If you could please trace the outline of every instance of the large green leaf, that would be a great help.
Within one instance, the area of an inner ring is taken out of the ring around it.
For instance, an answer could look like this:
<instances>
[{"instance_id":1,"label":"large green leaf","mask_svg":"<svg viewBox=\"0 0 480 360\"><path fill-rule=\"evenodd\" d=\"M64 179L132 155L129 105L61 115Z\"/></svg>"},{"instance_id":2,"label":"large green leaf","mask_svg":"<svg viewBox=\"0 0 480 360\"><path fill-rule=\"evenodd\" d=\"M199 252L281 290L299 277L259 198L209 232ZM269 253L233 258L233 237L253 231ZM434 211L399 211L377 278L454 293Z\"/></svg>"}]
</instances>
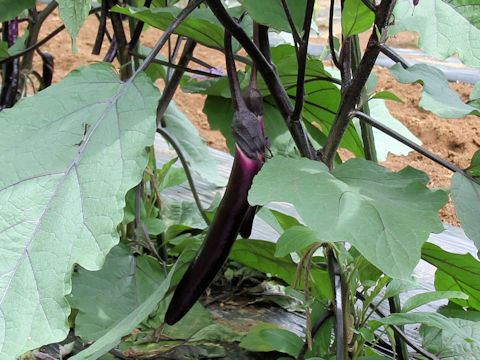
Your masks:
<instances>
[{"instance_id":1,"label":"large green leaf","mask_svg":"<svg viewBox=\"0 0 480 360\"><path fill-rule=\"evenodd\" d=\"M66 28L70 35L72 40L72 48L75 53L77 51L76 46L76 38L78 33L84 22L88 16L90 10L92 5L92 0L77 0L73 1L69 0L57 0L58 5L59 9L59 14L62 19L64 23Z\"/></svg>"},{"instance_id":2,"label":"large green leaf","mask_svg":"<svg viewBox=\"0 0 480 360\"><path fill-rule=\"evenodd\" d=\"M407 30L416 32L420 35L419 46L425 52L440 59L444 59L457 53L464 64L476 67L480 66L480 55L478 51L478 44L480 40L480 29L478 25L478 18L475 19L466 14L467 10L471 14L478 14L480 5L474 0L470 2L458 1L451 3L440 0L421 0L415 8L411 0L398 0L394 10L395 24L390 28L391 34Z\"/></svg>"},{"instance_id":3,"label":"large green leaf","mask_svg":"<svg viewBox=\"0 0 480 360\"><path fill-rule=\"evenodd\" d=\"M0 22L8 21L18 16L22 10L31 8L35 6L35 0L14 0L16 1L8 0L0 0Z\"/></svg>"},{"instance_id":4,"label":"large green leaf","mask_svg":"<svg viewBox=\"0 0 480 360\"><path fill-rule=\"evenodd\" d=\"M244 348L250 351L259 352L279 351L280 352L286 353L294 357L298 355L303 345L303 340L295 334L287 330L278 328L274 325L265 323L260 323L250 330L250 331L241 342L239 346Z\"/></svg>"},{"instance_id":5,"label":"large green leaf","mask_svg":"<svg viewBox=\"0 0 480 360\"><path fill-rule=\"evenodd\" d=\"M197 130L183 112L178 110L175 103L171 102L164 115L164 119L167 126L165 130L174 138L180 147L192 170L194 171L206 180L219 186L226 186L226 180L219 175L217 170L216 163L210 153L206 144L205 140L201 138Z\"/></svg>"},{"instance_id":6,"label":"large green leaf","mask_svg":"<svg viewBox=\"0 0 480 360\"><path fill-rule=\"evenodd\" d=\"M68 300L72 307L79 310L75 320L75 334L79 336L85 341L94 341L101 337L142 303L160 286L164 278L162 267L158 261L148 256L134 256L130 250L124 245L118 245L112 249L106 258L103 268L99 271L92 272L82 269L72 275L72 293Z\"/></svg>"},{"instance_id":7,"label":"large green leaf","mask_svg":"<svg viewBox=\"0 0 480 360\"><path fill-rule=\"evenodd\" d=\"M480 185L469 179L459 173L455 173L452 179L451 188L452 196L455 206L455 210L458 217L467 236L472 240L473 240L477 248L480 249Z\"/></svg>"},{"instance_id":8,"label":"large green leaf","mask_svg":"<svg viewBox=\"0 0 480 360\"><path fill-rule=\"evenodd\" d=\"M169 288L172 277L175 271L176 265L170 271L167 277L155 291L132 311L127 316L122 319L104 335L86 349L72 357L69 359L76 360L97 360L120 342L122 337L131 333L139 323L143 320L156 308L158 304L164 297Z\"/></svg>"},{"instance_id":9,"label":"large green leaf","mask_svg":"<svg viewBox=\"0 0 480 360\"><path fill-rule=\"evenodd\" d=\"M240 0L249 13L256 22L267 25L276 29L288 32L292 32L292 31L281 3L279 0L264 0L260 1L254 0ZM299 34L302 30L303 24L303 20L305 16L306 5L306 1L286 0L286 3L291 14L293 22Z\"/></svg>"},{"instance_id":10,"label":"large green leaf","mask_svg":"<svg viewBox=\"0 0 480 360\"><path fill-rule=\"evenodd\" d=\"M437 267L435 282L435 286L437 290L446 290L461 291L470 296L468 301L452 299L452 301L463 306L470 306L480 311L480 262L470 254L452 254L431 243L425 243L422 249L422 259Z\"/></svg>"},{"instance_id":11,"label":"large green leaf","mask_svg":"<svg viewBox=\"0 0 480 360\"><path fill-rule=\"evenodd\" d=\"M426 110L430 111L441 117L448 118L462 118L472 113L480 115L480 111L476 108L463 102L458 94L450 88L447 80L444 74L438 69L432 66L425 64L416 64L405 70L400 64L396 64L390 70L393 76L401 83L421 83L423 86L423 93L419 106Z\"/></svg>"},{"instance_id":12,"label":"large green leaf","mask_svg":"<svg viewBox=\"0 0 480 360\"><path fill-rule=\"evenodd\" d=\"M375 19L375 15L373 11L368 8L361 0L348 0L344 2L341 19L342 27L342 34L345 38L354 35L361 33L371 28L373 24Z\"/></svg>"},{"instance_id":13,"label":"large green leaf","mask_svg":"<svg viewBox=\"0 0 480 360\"><path fill-rule=\"evenodd\" d=\"M437 300L455 298L462 299L466 299L469 297L462 292L456 291L433 291L417 294L407 299L405 303L402 308L402 312L408 312L423 305Z\"/></svg>"},{"instance_id":14,"label":"large green leaf","mask_svg":"<svg viewBox=\"0 0 480 360\"><path fill-rule=\"evenodd\" d=\"M103 264L105 256L118 241L116 226L122 219L126 192L139 182L147 162L145 147L152 145L155 131L155 109L159 92L143 75L125 83L120 81L110 65L95 64L73 72L63 81L31 97L23 99L13 108L0 112L0 165L2 172L0 179L0 291L0 355L13 357L46 343L62 340L68 333L67 318L71 308L63 297L71 291L70 278L73 264L77 263L89 270L99 269Z\"/></svg>"},{"instance_id":15,"label":"large green leaf","mask_svg":"<svg viewBox=\"0 0 480 360\"><path fill-rule=\"evenodd\" d=\"M408 278L419 260L422 244L427 240L430 233L444 231L436 212L447 202L447 195L442 191L433 191L426 188L429 176L410 167L396 173L374 163L361 159L353 159L337 167L331 175L324 164L306 159L291 159L276 157L267 162L255 178L249 194L249 203L264 205L272 201L281 201L293 204L306 225L316 231L319 239L326 242L346 241L352 244L373 264L393 278Z\"/></svg>"}]
</instances>

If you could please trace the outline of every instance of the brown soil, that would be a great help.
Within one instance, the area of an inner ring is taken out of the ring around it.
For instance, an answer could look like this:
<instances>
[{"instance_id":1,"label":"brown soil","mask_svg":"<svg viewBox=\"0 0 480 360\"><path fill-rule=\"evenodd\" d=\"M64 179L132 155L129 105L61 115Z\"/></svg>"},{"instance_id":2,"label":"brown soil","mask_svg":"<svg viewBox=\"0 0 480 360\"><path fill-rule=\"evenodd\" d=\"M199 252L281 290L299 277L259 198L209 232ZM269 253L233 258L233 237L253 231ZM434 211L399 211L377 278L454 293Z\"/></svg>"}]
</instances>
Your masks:
<instances>
[{"instance_id":1,"label":"brown soil","mask_svg":"<svg viewBox=\"0 0 480 360\"><path fill-rule=\"evenodd\" d=\"M422 88L419 84L407 85L396 83L387 69L376 67L375 71L378 77L377 91L388 90L393 92L405 101L405 105L387 100L387 105L393 115L403 123L418 137L423 141L423 146L463 168L467 167L472 156L480 145L480 121L478 117L470 116L465 119L442 119L417 107ZM64 31L42 47L42 51L47 51L55 56L55 69L54 82L60 81L72 70L93 61L102 60L107 50L108 41L105 42L100 56L91 55L99 20L90 15L79 34L77 41L78 54L72 54L71 43L68 33ZM211 130L202 109L205 96L193 94L186 94L179 91L174 99L207 141L208 145L221 150L227 150L224 139L220 132ZM398 170L409 165L427 172L431 176L430 187L449 187L452 173L447 170L416 153L412 152L407 156L390 156L383 164L393 170ZM194 55L214 66L220 66L224 63L222 53L198 45ZM416 41L415 34L401 34L390 40L391 44L398 47L413 47ZM40 40L62 23L56 12L48 18L42 30ZM452 203L440 211L441 218L447 223L459 225ZM140 37L143 45L152 46L161 34L158 30L150 28ZM466 100L472 88L471 84L451 83L451 87ZM40 62L36 54L35 66L39 70ZM324 43L319 39L315 39L315 43ZM167 55L167 48L162 54Z\"/></svg>"}]
</instances>

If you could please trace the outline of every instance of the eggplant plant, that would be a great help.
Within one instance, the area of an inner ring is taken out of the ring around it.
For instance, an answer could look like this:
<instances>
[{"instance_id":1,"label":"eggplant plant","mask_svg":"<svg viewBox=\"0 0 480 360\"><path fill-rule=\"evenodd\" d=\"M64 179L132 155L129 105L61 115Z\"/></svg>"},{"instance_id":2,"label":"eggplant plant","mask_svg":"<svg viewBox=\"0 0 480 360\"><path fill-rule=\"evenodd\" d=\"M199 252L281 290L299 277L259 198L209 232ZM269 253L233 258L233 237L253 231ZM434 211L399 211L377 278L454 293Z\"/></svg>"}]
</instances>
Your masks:
<instances>
[{"instance_id":1,"label":"eggplant plant","mask_svg":"<svg viewBox=\"0 0 480 360\"><path fill-rule=\"evenodd\" d=\"M474 87L467 103L451 90L442 72L426 64L411 65L386 43L388 37L402 30L417 31L421 50L441 59L454 54L467 66L480 67L476 44L480 39L476 15L460 3L437 0L331 0L328 15L326 46L322 54L313 54L309 46L313 23L317 22L315 1L276 0L227 2L216 0L167 1L145 0L90 2L51 1L40 11L32 0L0 4L2 83L0 95L0 166L0 359L35 358L188 358L229 357L227 342L251 352L276 352L275 358L318 359L477 359L480 352L480 261L470 254L458 254L429 241L429 235L445 230L437 214L451 195L464 230L477 250L480 244L480 151L472 157L470 168L463 169L419 145L419 141L385 110L384 100L403 96L385 92L375 93L373 66L381 53L395 62L390 71L398 82L423 84L421 107L447 119L479 114L479 86ZM217 278L251 280L283 296L305 320L300 334L266 323L258 323L245 334L212 320L203 294ZM213 128L220 128L235 159L222 200L215 198L207 208L197 188L197 177L217 186L225 185L202 138L172 100L180 86L183 91L207 95L203 110ZM40 48L65 27L72 37L72 51L79 28L87 16L97 16L99 23L92 53L101 55L104 38L110 41L102 62L73 70L66 78L52 85L54 56ZM428 175L410 166L396 173L378 164L389 151L402 154L413 150L453 172L451 189L428 188ZM194 55L198 43L218 52L225 60L227 75ZM279 234L272 242L249 238L255 216L262 218ZM421 260L435 267L435 279L431 289L421 288L412 274ZM38 41L40 28L57 7L65 25ZM162 136L178 156L161 165L154 147L155 135ZM142 45L140 36L146 25L162 30L152 50ZM193 201L173 200L167 196L169 189L187 182ZM42 76L31 66L35 52L43 60ZM280 39L279 32L290 34L292 40L273 47L270 39ZM344 163L338 154L339 147L347 149L355 156ZM51 354L41 346L58 342L58 354ZM296 212L272 207L277 202L292 204ZM334 19L341 21L341 35L334 37ZM440 299L443 305L433 310L425 305ZM365 49L360 47L359 34L369 37ZM167 43L168 58L158 55ZM417 325L418 331L412 335L410 326ZM163 79L160 92L156 80Z\"/></svg>"}]
</instances>

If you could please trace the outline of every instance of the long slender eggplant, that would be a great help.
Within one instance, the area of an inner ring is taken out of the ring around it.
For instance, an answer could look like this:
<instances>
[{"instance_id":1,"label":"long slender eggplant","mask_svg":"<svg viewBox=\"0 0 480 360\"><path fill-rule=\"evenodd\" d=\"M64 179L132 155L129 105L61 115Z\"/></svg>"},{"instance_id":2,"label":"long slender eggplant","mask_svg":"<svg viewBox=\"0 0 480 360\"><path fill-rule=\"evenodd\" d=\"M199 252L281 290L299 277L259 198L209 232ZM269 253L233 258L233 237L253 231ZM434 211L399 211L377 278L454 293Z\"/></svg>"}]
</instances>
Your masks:
<instances>
[{"instance_id":1,"label":"long slender eggplant","mask_svg":"<svg viewBox=\"0 0 480 360\"><path fill-rule=\"evenodd\" d=\"M227 259L231 249L247 214L251 208L246 199L253 180L265 161L268 142L264 135L261 119L247 105L241 94L241 90L237 77L231 44L231 34L225 31L225 54L234 111L234 117L232 123L233 136L236 141L236 152L233 166L224 196L213 220L200 250L176 288L165 317L166 323L172 325L181 319L190 309L210 284Z\"/></svg>"}]
</instances>

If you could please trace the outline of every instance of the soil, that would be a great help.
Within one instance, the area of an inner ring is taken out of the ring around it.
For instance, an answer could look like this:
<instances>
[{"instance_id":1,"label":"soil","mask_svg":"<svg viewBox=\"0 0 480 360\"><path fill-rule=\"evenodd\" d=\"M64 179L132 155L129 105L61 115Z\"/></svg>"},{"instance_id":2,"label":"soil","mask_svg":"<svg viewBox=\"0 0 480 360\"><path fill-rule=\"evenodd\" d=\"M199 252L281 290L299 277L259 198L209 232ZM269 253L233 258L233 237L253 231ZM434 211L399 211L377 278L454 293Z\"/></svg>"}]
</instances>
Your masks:
<instances>
[{"instance_id":1,"label":"soil","mask_svg":"<svg viewBox=\"0 0 480 360\"><path fill-rule=\"evenodd\" d=\"M418 107L422 88L420 84L406 85L397 83L386 68L374 67L378 78L377 91L388 90L398 95L405 103L403 104L387 100L387 105L392 114L412 131L423 143L424 147L445 158L462 168L466 168L475 151L480 148L480 118L472 116L462 119L443 119L423 110ZM73 54L69 34L64 30L40 49L55 55L55 67L54 82L60 81L72 70L93 61L102 61L108 47L108 41L105 40L100 56L91 55L99 22L94 16L89 16L77 38L78 53ZM208 145L217 149L227 151L224 136L218 131L211 130L205 115L202 111L205 95L186 94L179 91L174 98L181 110L185 111L188 117L198 129L202 137L206 139ZM383 165L393 170L399 170L409 165L424 171L431 177L430 187L450 187L451 172L416 153L412 152L407 156L395 156L390 154ZM194 56L216 67L224 63L223 56L220 52L197 45ZM416 35L411 33L403 33L389 40L390 44L395 47L415 47ZM39 38L41 39L62 24L56 10L47 20L43 27ZM141 44L152 47L162 33L158 30L149 27L141 36ZM450 202L440 213L442 220L453 225L459 225L453 206ZM471 84L457 83L450 83L451 88L459 93L463 100L467 100L472 88ZM41 69L40 57L35 54L35 68ZM317 38L312 42L324 44L323 39ZM162 55L167 56L167 48L165 48ZM366 38L361 38L363 44Z\"/></svg>"}]
</instances>

